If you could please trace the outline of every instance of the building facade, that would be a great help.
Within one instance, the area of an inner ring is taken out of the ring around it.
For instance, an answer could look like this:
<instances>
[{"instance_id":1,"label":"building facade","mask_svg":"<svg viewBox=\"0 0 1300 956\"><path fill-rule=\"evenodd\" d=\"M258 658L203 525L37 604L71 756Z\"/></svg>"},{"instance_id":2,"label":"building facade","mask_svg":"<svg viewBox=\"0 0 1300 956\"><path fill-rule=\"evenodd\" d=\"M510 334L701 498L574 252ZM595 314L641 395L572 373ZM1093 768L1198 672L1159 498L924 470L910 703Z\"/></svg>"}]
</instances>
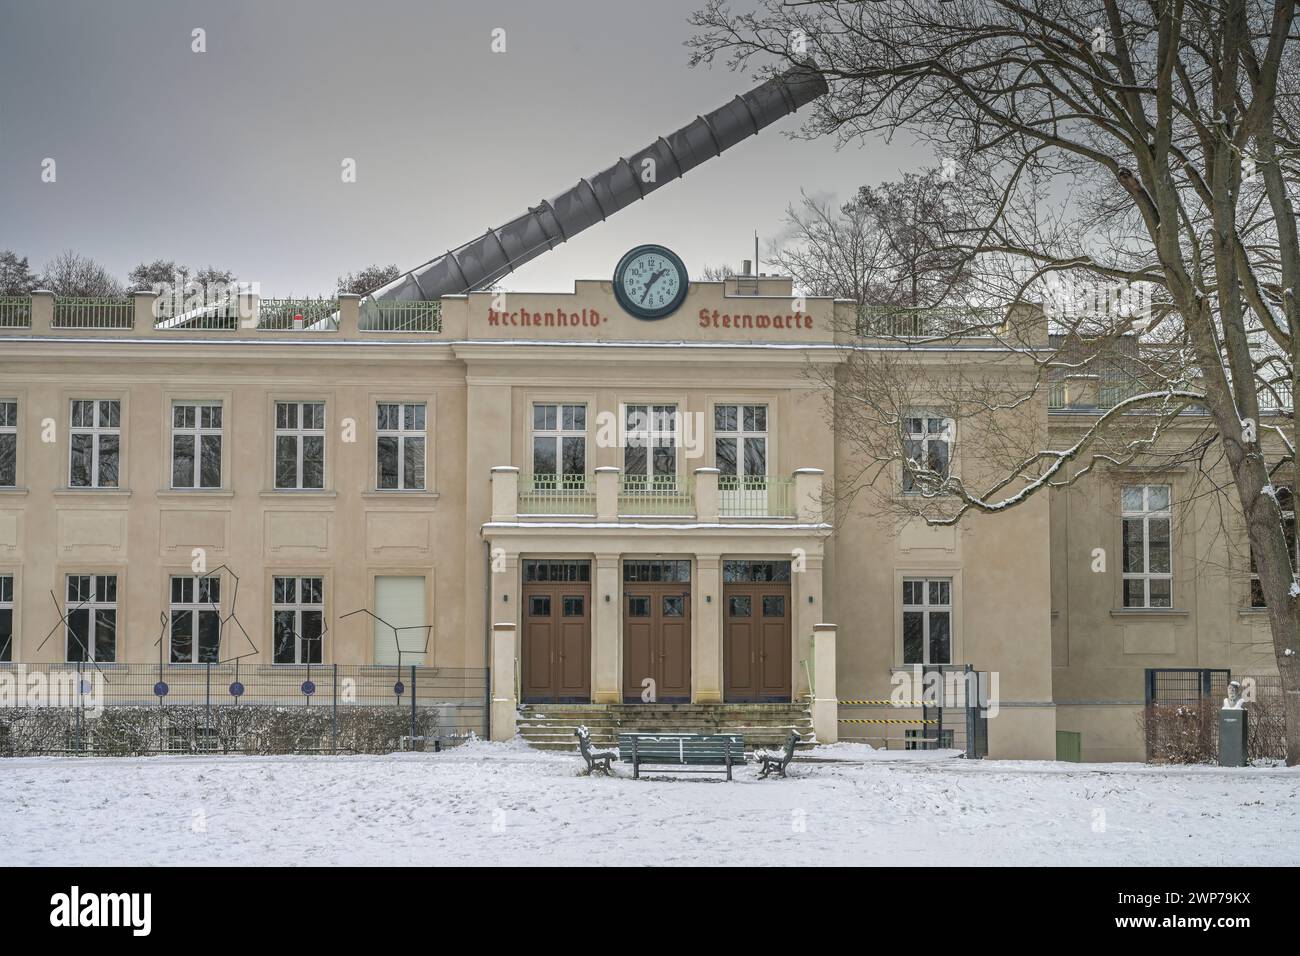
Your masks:
<instances>
[{"instance_id":1,"label":"building facade","mask_svg":"<svg viewBox=\"0 0 1300 956\"><path fill-rule=\"evenodd\" d=\"M742 277L690 284L677 311L649 322L627 313L609 281L578 281L570 294L469 293L395 315L366 311L345 295L321 321L249 299L243 314L182 323L158 321L150 294L119 304L58 303L49 293L0 306L0 630L13 634L0 660L203 663L239 659L256 668L312 663L492 668L493 736L510 731L520 703L812 702L819 738L846 737L836 700L886 700L915 665L970 666L997 676L998 711L987 727L991 757L1053 758L1058 730L1080 733L1084 760L1142 759L1143 674L1151 667L1271 668L1266 621L1250 607L1249 574L1226 541L1166 519L1185 507L1181 480L1106 474L993 516L935 529L836 501L837 479L856 468L852 438L840 433L828 378L843 359L849 303L794 296L786 278ZM926 381L979 372L991 362L989 344L975 339L914 349ZM1169 570L1092 569L1096 541L1120 554L1139 528L1153 562L1172 535ZM1064 435L1087 421L1085 410L1050 407L1046 396L1017 410L1026 425ZM233 598L224 570L238 575L241 628L222 626ZM943 414L930 402L917 410L918 441L929 442L927 418ZM1003 353L998 374L1028 374ZM979 467L957 447L952 467Z\"/></svg>"}]
</instances>

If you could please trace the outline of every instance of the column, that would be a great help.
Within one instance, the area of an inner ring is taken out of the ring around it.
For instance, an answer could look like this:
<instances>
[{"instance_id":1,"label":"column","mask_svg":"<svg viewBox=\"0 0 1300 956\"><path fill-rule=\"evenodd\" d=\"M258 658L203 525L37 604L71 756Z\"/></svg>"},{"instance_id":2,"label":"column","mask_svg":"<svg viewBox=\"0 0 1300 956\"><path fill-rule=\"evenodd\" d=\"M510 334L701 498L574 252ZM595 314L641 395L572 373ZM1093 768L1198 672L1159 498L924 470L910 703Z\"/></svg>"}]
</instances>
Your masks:
<instances>
[{"instance_id":1,"label":"column","mask_svg":"<svg viewBox=\"0 0 1300 956\"><path fill-rule=\"evenodd\" d=\"M618 518L618 497L620 468L611 466L602 466L595 469L594 474L596 505L596 516L598 522L616 522Z\"/></svg>"},{"instance_id":2,"label":"column","mask_svg":"<svg viewBox=\"0 0 1300 956\"><path fill-rule=\"evenodd\" d=\"M718 554L698 554L696 558L696 577L692 587L692 647L693 703L719 703L723 701L723 657L721 560Z\"/></svg>"},{"instance_id":3,"label":"column","mask_svg":"<svg viewBox=\"0 0 1300 956\"><path fill-rule=\"evenodd\" d=\"M620 643L622 606L620 570L620 554L608 554L595 555L595 574L592 593L593 615L592 627L593 663L594 674L592 699L594 703L622 703L622 664Z\"/></svg>"},{"instance_id":4,"label":"column","mask_svg":"<svg viewBox=\"0 0 1300 956\"><path fill-rule=\"evenodd\" d=\"M718 493L720 469L711 467L695 468L695 503L697 519L701 524L717 523L719 519L719 500Z\"/></svg>"},{"instance_id":5,"label":"column","mask_svg":"<svg viewBox=\"0 0 1300 956\"><path fill-rule=\"evenodd\" d=\"M517 520L518 512L518 492L519 468L512 466L500 465L492 467L490 472L492 491L491 515L494 522L512 522Z\"/></svg>"},{"instance_id":6,"label":"column","mask_svg":"<svg viewBox=\"0 0 1300 956\"><path fill-rule=\"evenodd\" d=\"M814 626L812 641L814 660L813 676L815 684L815 694L812 707L813 729L819 743L832 743L838 740L838 705L836 681L836 648L837 626L829 623L819 623Z\"/></svg>"},{"instance_id":7,"label":"column","mask_svg":"<svg viewBox=\"0 0 1300 956\"><path fill-rule=\"evenodd\" d=\"M517 628L513 622L500 622L493 625L491 656L491 699L491 740L496 741L508 741L514 738L516 731L517 704L515 674L517 653Z\"/></svg>"}]
</instances>

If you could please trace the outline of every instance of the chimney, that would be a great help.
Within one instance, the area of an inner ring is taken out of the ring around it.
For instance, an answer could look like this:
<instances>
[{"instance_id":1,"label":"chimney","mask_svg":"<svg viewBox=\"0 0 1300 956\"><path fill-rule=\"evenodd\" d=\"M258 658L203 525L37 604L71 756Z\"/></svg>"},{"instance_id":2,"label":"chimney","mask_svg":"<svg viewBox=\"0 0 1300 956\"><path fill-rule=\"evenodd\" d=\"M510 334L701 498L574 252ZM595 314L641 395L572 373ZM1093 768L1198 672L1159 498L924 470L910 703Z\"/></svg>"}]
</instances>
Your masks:
<instances>
[{"instance_id":1,"label":"chimney","mask_svg":"<svg viewBox=\"0 0 1300 956\"><path fill-rule=\"evenodd\" d=\"M742 275L747 276L751 276L752 264L752 260L743 260L742 267Z\"/></svg>"}]
</instances>

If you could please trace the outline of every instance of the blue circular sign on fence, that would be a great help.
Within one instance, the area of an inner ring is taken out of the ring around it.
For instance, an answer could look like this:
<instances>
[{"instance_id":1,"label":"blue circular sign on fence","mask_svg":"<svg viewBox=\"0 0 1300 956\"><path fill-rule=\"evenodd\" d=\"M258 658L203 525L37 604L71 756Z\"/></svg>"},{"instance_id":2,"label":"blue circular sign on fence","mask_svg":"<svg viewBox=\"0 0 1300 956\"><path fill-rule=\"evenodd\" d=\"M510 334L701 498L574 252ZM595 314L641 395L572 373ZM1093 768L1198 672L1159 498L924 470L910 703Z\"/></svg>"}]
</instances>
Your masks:
<instances>
[{"instance_id":1,"label":"blue circular sign on fence","mask_svg":"<svg viewBox=\"0 0 1300 956\"><path fill-rule=\"evenodd\" d=\"M245 691L244 685L238 681L234 681L229 687L229 692L232 696L237 698L242 696Z\"/></svg>"},{"instance_id":2,"label":"blue circular sign on fence","mask_svg":"<svg viewBox=\"0 0 1300 956\"><path fill-rule=\"evenodd\" d=\"M309 696L313 695L316 690L316 686L313 681L307 680L301 686L301 690L304 695Z\"/></svg>"},{"instance_id":3,"label":"blue circular sign on fence","mask_svg":"<svg viewBox=\"0 0 1300 956\"><path fill-rule=\"evenodd\" d=\"M393 689L396 696L402 696L404 692L404 685L401 681L397 681L394 685Z\"/></svg>"},{"instance_id":4,"label":"blue circular sign on fence","mask_svg":"<svg viewBox=\"0 0 1300 956\"><path fill-rule=\"evenodd\" d=\"M153 692L154 690L154 695L160 698L165 697L169 691L168 685L163 681L159 681L154 685Z\"/></svg>"},{"instance_id":5,"label":"blue circular sign on fence","mask_svg":"<svg viewBox=\"0 0 1300 956\"><path fill-rule=\"evenodd\" d=\"M80 685L81 695L89 695L92 690L92 686L90 680L83 679Z\"/></svg>"}]
</instances>

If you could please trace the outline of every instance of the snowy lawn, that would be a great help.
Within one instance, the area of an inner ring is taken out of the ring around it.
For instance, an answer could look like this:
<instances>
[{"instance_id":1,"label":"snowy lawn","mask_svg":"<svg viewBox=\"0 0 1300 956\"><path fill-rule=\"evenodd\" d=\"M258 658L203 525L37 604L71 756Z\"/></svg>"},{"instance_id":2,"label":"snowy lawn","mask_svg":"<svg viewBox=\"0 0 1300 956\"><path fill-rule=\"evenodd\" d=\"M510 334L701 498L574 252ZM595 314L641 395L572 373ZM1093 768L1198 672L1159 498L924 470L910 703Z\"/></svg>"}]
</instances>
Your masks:
<instances>
[{"instance_id":1,"label":"snowy lawn","mask_svg":"<svg viewBox=\"0 0 1300 956\"><path fill-rule=\"evenodd\" d=\"M880 866L950 864L1222 865L1224 854L1256 864L1300 864L1300 770L1261 767L1244 770L961 760L944 753L882 753L852 743L819 748L810 754L843 762L792 763L789 780L761 780L746 766L729 785L720 775L632 780L629 767L619 765L617 779L579 776L580 757L534 751L516 744L475 743L441 754L340 757L21 758L1 760L0 835L7 865L506 864L842 864Z\"/></svg>"}]
</instances>

